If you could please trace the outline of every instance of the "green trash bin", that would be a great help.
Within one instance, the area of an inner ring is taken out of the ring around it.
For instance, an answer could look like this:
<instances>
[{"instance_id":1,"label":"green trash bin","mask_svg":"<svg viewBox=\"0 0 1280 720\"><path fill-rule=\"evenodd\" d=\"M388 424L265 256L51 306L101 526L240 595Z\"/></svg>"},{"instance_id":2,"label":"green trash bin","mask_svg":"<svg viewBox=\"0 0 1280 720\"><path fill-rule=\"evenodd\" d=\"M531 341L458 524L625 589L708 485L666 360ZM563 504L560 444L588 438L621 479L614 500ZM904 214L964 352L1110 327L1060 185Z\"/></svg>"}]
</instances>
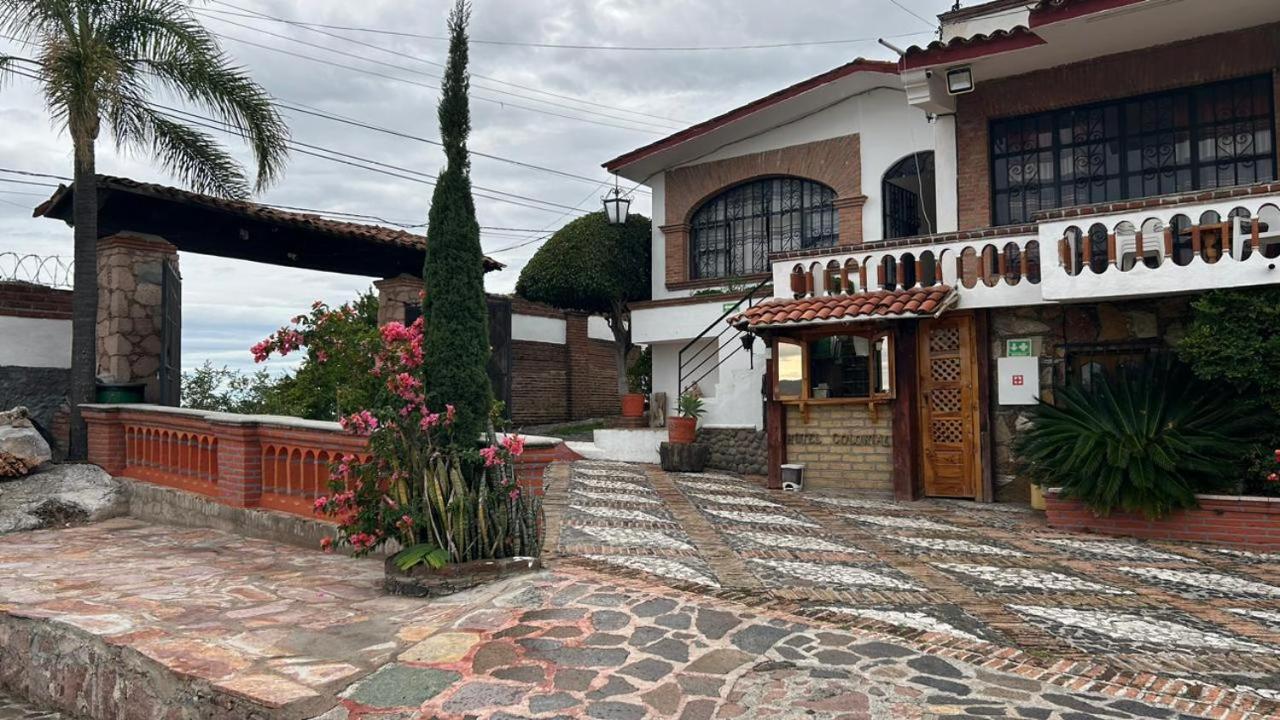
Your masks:
<instances>
[{"instance_id":1,"label":"green trash bin","mask_svg":"<svg viewBox=\"0 0 1280 720\"><path fill-rule=\"evenodd\" d=\"M145 383L98 383L96 390L96 402L114 404L136 404L145 402Z\"/></svg>"}]
</instances>

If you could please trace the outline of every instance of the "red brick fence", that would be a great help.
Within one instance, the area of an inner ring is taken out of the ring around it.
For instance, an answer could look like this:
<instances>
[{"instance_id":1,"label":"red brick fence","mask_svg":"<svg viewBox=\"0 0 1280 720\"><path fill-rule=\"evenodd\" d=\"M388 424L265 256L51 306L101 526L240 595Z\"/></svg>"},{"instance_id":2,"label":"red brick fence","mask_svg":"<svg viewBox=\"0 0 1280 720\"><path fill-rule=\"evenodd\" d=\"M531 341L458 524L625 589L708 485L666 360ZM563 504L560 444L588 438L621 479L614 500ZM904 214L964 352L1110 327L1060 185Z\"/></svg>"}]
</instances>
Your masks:
<instances>
[{"instance_id":1,"label":"red brick fence","mask_svg":"<svg viewBox=\"0 0 1280 720\"><path fill-rule=\"evenodd\" d=\"M83 413L89 428L89 460L114 476L127 477L198 493L235 507L272 509L310 517L315 497L328 492L329 465L344 454L367 457L366 438L342 433L337 423L278 416L242 415L148 405L98 405L84 406ZM521 487L541 495L543 471L552 462L577 458L558 438L526 437L525 451L516 466Z\"/></svg>"},{"instance_id":2,"label":"red brick fence","mask_svg":"<svg viewBox=\"0 0 1280 720\"><path fill-rule=\"evenodd\" d=\"M1061 498L1055 490L1046 492L1046 515L1048 524L1056 529L1155 539L1229 544L1261 550L1280 550L1280 498L1241 496L1198 495L1200 508L1176 512L1164 519L1152 521L1136 514L1114 513L1106 517L1098 517L1078 500Z\"/></svg>"}]
</instances>

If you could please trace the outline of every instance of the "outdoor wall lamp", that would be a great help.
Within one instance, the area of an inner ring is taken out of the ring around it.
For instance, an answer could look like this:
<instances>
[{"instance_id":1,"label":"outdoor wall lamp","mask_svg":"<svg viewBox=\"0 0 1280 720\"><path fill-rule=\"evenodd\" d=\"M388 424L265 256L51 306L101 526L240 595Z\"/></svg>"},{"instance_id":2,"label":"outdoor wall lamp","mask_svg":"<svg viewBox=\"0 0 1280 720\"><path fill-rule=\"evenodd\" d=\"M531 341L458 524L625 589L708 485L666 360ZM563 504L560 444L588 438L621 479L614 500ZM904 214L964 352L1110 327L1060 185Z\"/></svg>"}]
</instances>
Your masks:
<instances>
[{"instance_id":1,"label":"outdoor wall lamp","mask_svg":"<svg viewBox=\"0 0 1280 720\"><path fill-rule=\"evenodd\" d=\"M602 200L607 220L609 224L619 225L625 223L628 216L631 199L620 194L615 175L615 187Z\"/></svg>"},{"instance_id":2,"label":"outdoor wall lamp","mask_svg":"<svg viewBox=\"0 0 1280 720\"><path fill-rule=\"evenodd\" d=\"M967 66L953 68L946 70L946 77L948 93L952 95L964 94L974 90L974 84L971 67Z\"/></svg>"},{"instance_id":3,"label":"outdoor wall lamp","mask_svg":"<svg viewBox=\"0 0 1280 720\"><path fill-rule=\"evenodd\" d=\"M749 367L754 370L754 356L752 351L755 339L755 335L749 332L745 332L741 335L740 339L743 349L747 351L749 359Z\"/></svg>"}]
</instances>

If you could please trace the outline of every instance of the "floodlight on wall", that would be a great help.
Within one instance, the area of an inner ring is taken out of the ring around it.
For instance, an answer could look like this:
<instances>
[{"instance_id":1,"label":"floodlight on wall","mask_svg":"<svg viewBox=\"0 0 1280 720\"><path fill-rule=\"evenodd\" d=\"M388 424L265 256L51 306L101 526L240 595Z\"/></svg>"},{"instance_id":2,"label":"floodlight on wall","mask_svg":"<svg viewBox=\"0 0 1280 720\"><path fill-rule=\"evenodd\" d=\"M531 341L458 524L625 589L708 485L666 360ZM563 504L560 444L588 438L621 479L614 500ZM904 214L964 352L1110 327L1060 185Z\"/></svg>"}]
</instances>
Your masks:
<instances>
[{"instance_id":1,"label":"floodlight on wall","mask_svg":"<svg viewBox=\"0 0 1280 720\"><path fill-rule=\"evenodd\" d=\"M946 72L947 90L950 95L957 95L967 93L973 91L975 87L971 67L969 66L948 69Z\"/></svg>"},{"instance_id":2,"label":"floodlight on wall","mask_svg":"<svg viewBox=\"0 0 1280 720\"><path fill-rule=\"evenodd\" d=\"M617 180L615 175L615 187L602 200L608 223L616 225L624 224L627 220L631 199L622 195L617 185Z\"/></svg>"}]
</instances>

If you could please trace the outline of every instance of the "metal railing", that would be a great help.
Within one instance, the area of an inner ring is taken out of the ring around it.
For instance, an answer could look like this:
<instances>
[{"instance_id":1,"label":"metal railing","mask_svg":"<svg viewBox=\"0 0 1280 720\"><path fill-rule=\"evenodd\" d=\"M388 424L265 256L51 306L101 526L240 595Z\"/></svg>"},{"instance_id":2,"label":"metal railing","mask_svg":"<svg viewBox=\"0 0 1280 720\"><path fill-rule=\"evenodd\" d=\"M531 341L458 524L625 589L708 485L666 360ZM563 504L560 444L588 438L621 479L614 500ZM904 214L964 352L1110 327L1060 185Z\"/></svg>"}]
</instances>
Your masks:
<instances>
[{"instance_id":1,"label":"metal railing","mask_svg":"<svg viewBox=\"0 0 1280 720\"><path fill-rule=\"evenodd\" d=\"M753 287L700 333L681 348L678 354L678 380L677 387L682 395L744 348L741 343L725 356L720 357L720 349L727 342L731 343L740 339L744 332L725 322L727 318L741 310L744 303L750 308L763 288L771 283L771 279L767 278ZM721 329L713 335L709 334L718 327ZM726 338L726 333L732 333ZM685 381L692 377L690 382Z\"/></svg>"},{"instance_id":2,"label":"metal railing","mask_svg":"<svg viewBox=\"0 0 1280 720\"><path fill-rule=\"evenodd\" d=\"M74 284L74 258L56 255L44 256L7 251L0 253L0 282L24 282L56 288L72 288Z\"/></svg>"}]
</instances>

